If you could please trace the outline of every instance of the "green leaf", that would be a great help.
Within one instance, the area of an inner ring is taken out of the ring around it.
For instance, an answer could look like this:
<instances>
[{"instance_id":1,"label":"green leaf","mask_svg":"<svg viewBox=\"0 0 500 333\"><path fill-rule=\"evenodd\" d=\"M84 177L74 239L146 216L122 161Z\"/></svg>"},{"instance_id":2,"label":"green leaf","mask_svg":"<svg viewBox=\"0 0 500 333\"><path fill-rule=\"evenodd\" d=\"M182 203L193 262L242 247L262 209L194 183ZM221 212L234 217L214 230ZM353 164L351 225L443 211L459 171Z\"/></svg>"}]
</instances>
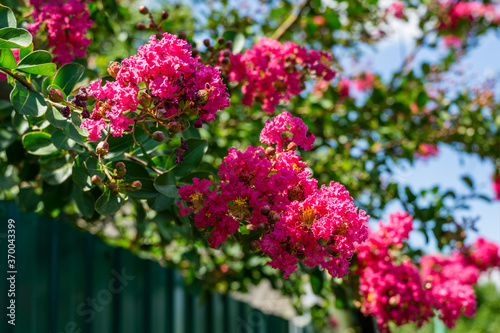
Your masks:
<instances>
[{"instance_id":1,"label":"green leaf","mask_svg":"<svg viewBox=\"0 0 500 333\"><path fill-rule=\"evenodd\" d=\"M19 55L19 59L21 60L31 53L32 52L34 47L33 43L30 44L30 45L26 47L20 48Z\"/></svg>"},{"instance_id":2,"label":"green leaf","mask_svg":"<svg viewBox=\"0 0 500 333\"><path fill-rule=\"evenodd\" d=\"M471 178L467 176L463 176L462 179L470 188L473 188L474 187L473 182Z\"/></svg>"},{"instance_id":3,"label":"green leaf","mask_svg":"<svg viewBox=\"0 0 500 333\"><path fill-rule=\"evenodd\" d=\"M84 74L85 70L84 66L74 63L70 63L64 65L58 70L53 82L56 85L62 88L66 95L70 95L73 90L75 86Z\"/></svg>"},{"instance_id":4,"label":"green leaf","mask_svg":"<svg viewBox=\"0 0 500 333\"><path fill-rule=\"evenodd\" d=\"M37 208L39 201L40 203L41 197L37 194L36 194L34 189L31 187L23 187L25 188L20 188L19 193L17 197L19 208L23 211L33 211Z\"/></svg>"},{"instance_id":5,"label":"green leaf","mask_svg":"<svg viewBox=\"0 0 500 333\"><path fill-rule=\"evenodd\" d=\"M70 123L63 129L63 130L67 137L68 137L77 143L81 145L84 145L84 139L82 135L80 134L84 131L80 129L75 127L74 124Z\"/></svg>"},{"instance_id":6,"label":"green leaf","mask_svg":"<svg viewBox=\"0 0 500 333\"><path fill-rule=\"evenodd\" d=\"M166 172L168 173L164 173L156 178L154 182L154 187L155 187L157 191L166 196L172 198L178 198L178 190L176 186L176 180L172 172Z\"/></svg>"},{"instance_id":7,"label":"green leaf","mask_svg":"<svg viewBox=\"0 0 500 333\"><path fill-rule=\"evenodd\" d=\"M32 42L32 36L27 30L18 28L2 28L0 31L0 49L11 49L16 48L25 47L29 46Z\"/></svg>"},{"instance_id":8,"label":"green leaf","mask_svg":"<svg viewBox=\"0 0 500 333\"><path fill-rule=\"evenodd\" d=\"M9 49L0 49L0 67L2 67L8 69L15 69L16 67L16 61L13 52Z\"/></svg>"},{"instance_id":9,"label":"green leaf","mask_svg":"<svg viewBox=\"0 0 500 333\"><path fill-rule=\"evenodd\" d=\"M112 215L116 213L121 207L122 203L122 198L117 195L113 195L110 190L106 187L103 194L98 198L95 204L95 210L102 215Z\"/></svg>"},{"instance_id":10,"label":"green leaf","mask_svg":"<svg viewBox=\"0 0 500 333\"><path fill-rule=\"evenodd\" d=\"M95 201L93 195L89 192L83 191L77 187L73 186L73 192L72 190L73 197L75 201L79 211L86 217L89 218L94 214L95 208Z\"/></svg>"},{"instance_id":11,"label":"green leaf","mask_svg":"<svg viewBox=\"0 0 500 333\"><path fill-rule=\"evenodd\" d=\"M177 177L181 177L185 175L191 171L197 168L201 161L204 155L208 148L208 144L206 140L193 138L188 138L186 142L188 149L184 155L184 161L178 165L172 170Z\"/></svg>"},{"instance_id":12,"label":"green leaf","mask_svg":"<svg viewBox=\"0 0 500 333\"><path fill-rule=\"evenodd\" d=\"M249 231L245 225L241 225L239 228L239 230L242 235L246 235L249 234Z\"/></svg>"},{"instance_id":13,"label":"green leaf","mask_svg":"<svg viewBox=\"0 0 500 333\"><path fill-rule=\"evenodd\" d=\"M54 79L55 78L51 76L47 76L42 83L42 87L41 91L44 96L48 96L47 91L47 90L51 84L52 86Z\"/></svg>"},{"instance_id":14,"label":"green leaf","mask_svg":"<svg viewBox=\"0 0 500 333\"><path fill-rule=\"evenodd\" d=\"M71 164L65 164L64 166L55 170L42 170L41 174L41 178L46 182L51 185L57 185L61 184L65 181L70 177L72 172L72 168Z\"/></svg>"},{"instance_id":15,"label":"green leaf","mask_svg":"<svg viewBox=\"0 0 500 333\"><path fill-rule=\"evenodd\" d=\"M18 82L17 82L10 96L12 104L16 111L27 116L34 117L39 117L43 115L47 110L47 105L43 97L37 91L29 90L24 86Z\"/></svg>"},{"instance_id":16,"label":"green leaf","mask_svg":"<svg viewBox=\"0 0 500 333\"><path fill-rule=\"evenodd\" d=\"M408 202L411 203L411 202L415 201L416 197L412 192L411 189L407 186L405 189L405 190L407 197Z\"/></svg>"},{"instance_id":17,"label":"green leaf","mask_svg":"<svg viewBox=\"0 0 500 333\"><path fill-rule=\"evenodd\" d=\"M147 202L149 207L155 211L157 212L166 210L167 209L174 203L175 199L160 194L154 198L149 199Z\"/></svg>"},{"instance_id":18,"label":"green leaf","mask_svg":"<svg viewBox=\"0 0 500 333\"><path fill-rule=\"evenodd\" d=\"M57 130L57 131L53 133L51 138L52 142L57 149L66 151L76 148L74 147L79 147L74 141L67 137L63 131L61 130Z\"/></svg>"},{"instance_id":19,"label":"green leaf","mask_svg":"<svg viewBox=\"0 0 500 333\"><path fill-rule=\"evenodd\" d=\"M20 61L17 67L17 70L27 73L38 75L50 76L55 74L57 70L56 64L52 63L52 57L49 52L42 50L38 50L29 54Z\"/></svg>"},{"instance_id":20,"label":"green leaf","mask_svg":"<svg viewBox=\"0 0 500 333\"><path fill-rule=\"evenodd\" d=\"M316 268L315 268L311 275L310 274L311 281L310 281L313 292L318 295L320 294L323 288L324 279L324 275L322 271Z\"/></svg>"},{"instance_id":21,"label":"green leaf","mask_svg":"<svg viewBox=\"0 0 500 333\"><path fill-rule=\"evenodd\" d=\"M0 28L10 27L11 28L16 28L17 26L17 22L15 17L13 11L9 8L0 4Z\"/></svg>"},{"instance_id":22,"label":"green leaf","mask_svg":"<svg viewBox=\"0 0 500 333\"><path fill-rule=\"evenodd\" d=\"M31 132L24 135L22 140L25 148L28 152L34 155L48 155L57 152L57 148L52 144L51 137L50 135L44 132Z\"/></svg>"},{"instance_id":23,"label":"green leaf","mask_svg":"<svg viewBox=\"0 0 500 333\"><path fill-rule=\"evenodd\" d=\"M73 165L72 178L73 182L82 190L87 190L91 188L92 188L91 178L90 177L85 166L81 157L77 156Z\"/></svg>"},{"instance_id":24,"label":"green leaf","mask_svg":"<svg viewBox=\"0 0 500 333\"><path fill-rule=\"evenodd\" d=\"M61 113L56 107L51 107L53 106L49 105L46 114L46 118L49 123L53 126L57 128L63 128L67 126L68 125L68 121L66 117L64 117Z\"/></svg>"},{"instance_id":25,"label":"green leaf","mask_svg":"<svg viewBox=\"0 0 500 333\"><path fill-rule=\"evenodd\" d=\"M245 37L242 33L238 33L234 38L233 46L232 51L236 54L241 52L244 46L245 42Z\"/></svg>"}]
</instances>

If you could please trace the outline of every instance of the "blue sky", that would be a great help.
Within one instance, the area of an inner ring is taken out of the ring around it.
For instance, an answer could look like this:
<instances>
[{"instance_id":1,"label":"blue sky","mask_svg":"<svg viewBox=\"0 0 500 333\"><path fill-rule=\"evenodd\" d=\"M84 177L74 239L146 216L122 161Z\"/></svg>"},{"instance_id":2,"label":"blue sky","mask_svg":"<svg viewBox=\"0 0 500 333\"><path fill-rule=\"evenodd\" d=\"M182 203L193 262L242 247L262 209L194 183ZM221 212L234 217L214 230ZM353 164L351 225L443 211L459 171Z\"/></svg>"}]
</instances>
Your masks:
<instances>
[{"instance_id":1,"label":"blue sky","mask_svg":"<svg viewBox=\"0 0 500 333\"><path fill-rule=\"evenodd\" d=\"M440 152L438 156L425 161L417 161L415 165L407 170L402 171L398 181L402 184L408 185L414 190L429 189L438 184L443 190L452 189L461 193L467 193L467 188L461 177L466 175L471 178L479 191L490 197L494 196L491 177L494 171L493 163L481 160L478 156L460 152L445 144L439 144ZM375 51L366 51L365 60L373 70L387 80L393 71L400 68L403 57L411 51L416 31L406 27L390 39L380 43ZM478 47L470 52L463 60L463 67L467 68L467 73L474 75L475 83L491 77L497 77L500 72L500 63L497 58L500 53L500 40L497 34L491 32L480 40ZM481 236L500 244L500 200L490 203L478 200L471 202L471 210L467 212L457 212L456 216L459 221L464 216L476 216L481 217L477 223L479 233L469 233L468 241L472 242L476 237ZM416 56L415 62L416 66L423 61L437 59L439 52L424 50ZM414 245L424 247L429 250L436 250L434 241L429 246L424 246L425 242L422 235L414 231L411 236L411 241ZM397 205L391 205L386 211L385 219L390 212L402 209ZM498 84L496 90L497 95L499 91ZM500 146L498 155L500 159Z\"/></svg>"}]
</instances>

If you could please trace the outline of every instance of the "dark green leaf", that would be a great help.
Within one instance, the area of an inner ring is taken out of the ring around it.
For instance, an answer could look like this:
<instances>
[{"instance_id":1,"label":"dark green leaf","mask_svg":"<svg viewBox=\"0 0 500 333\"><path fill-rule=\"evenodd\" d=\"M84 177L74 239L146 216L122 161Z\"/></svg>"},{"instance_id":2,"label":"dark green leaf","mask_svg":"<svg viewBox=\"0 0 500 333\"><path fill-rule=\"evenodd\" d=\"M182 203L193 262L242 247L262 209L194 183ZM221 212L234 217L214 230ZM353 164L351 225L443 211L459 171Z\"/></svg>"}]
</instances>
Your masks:
<instances>
[{"instance_id":1,"label":"dark green leaf","mask_svg":"<svg viewBox=\"0 0 500 333\"><path fill-rule=\"evenodd\" d=\"M82 65L74 63L70 63L64 65L58 70L53 82L53 83L62 88L66 95L70 95L73 90L75 85L76 85L83 75L85 71L85 69Z\"/></svg>"},{"instance_id":2,"label":"dark green leaf","mask_svg":"<svg viewBox=\"0 0 500 333\"><path fill-rule=\"evenodd\" d=\"M17 22L15 17L13 11L9 8L0 4L0 28L10 27L11 28L16 28L17 26Z\"/></svg>"},{"instance_id":3,"label":"dark green leaf","mask_svg":"<svg viewBox=\"0 0 500 333\"><path fill-rule=\"evenodd\" d=\"M112 215L116 213L120 209L122 204L122 198L118 195L114 195L110 192L108 188L106 187L103 194L98 198L95 204L95 210L102 215Z\"/></svg>"},{"instance_id":4,"label":"dark green leaf","mask_svg":"<svg viewBox=\"0 0 500 333\"><path fill-rule=\"evenodd\" d=\"M17 197L19 206L22 211L34 211L37 207L40 200L41 199L39 195L35 193L35 190L31 187L22 187L24 188L20 188L19 193Z\"/></svg>"},{"instance_id":5,"label":"dark green leaf","mask_svg":"<svg viewBox=\"0 0 500 333\"><path fill-rule=\"evenodd\" d=\"M73 186L73 197L79 210L85 217L90 218L94 214L95 208L95 203L93 195L89 192L83 191L77 187Z\"/></svg>"},{"instance_id":6,"label":"dark green leaf","mask_svg":"<svg viewBox=\"0 0 500 333\"><path fill-rule=\"evenodd\" d=\"M148 200L148 206L152 209L158 212L162 211L167 209L174 203L175 199L160 194L156 197Z\"/></svg>"},{"instance_id":7,"label":"dark green leaf","mask_svg":"<svg viewBox=\"0 0 500 333\"><path fill-rule=\"evenodd\" d=\"M49 105L46 114L46 118L49 123L53 126L57 128L63 128L67 126L68 125L68 121L66 117L64 117L61 113L56 107L51 107L53 106Z\"/></svg>"},{"instance_id":8,"label":"dark green leaf","mask_svg":"<svg viewBox=\"0 0 500 333\"><path fill-rule=\"evenodd\" d=\"M186 140L188 151L184 155L184 161L173 169L174 174L178 177L181 177L185 175L189 172L195 169L200 163L204 155L208 148L208 144L206 140L191 138Z\"/></svg>"},{"instance_id":9,"label":"dark green leaf","mask_svg":"<svg viewBox=\"0 0 500 333\"><path fill-rule=\"evenodd\" d=\"M16 111L27 116L34 117L39 117L46 113L47 105L43 97L39 93L35 91L29 90L21 84L17 82L15 86L10 95L11 101Z\"/></svg>"},{"instance_id":10,"label":"dark green leaf","mask_svg":"<svg viewBox=\"0 0 500 333\"><path fill-rule=\"evenodd\" d=\"M473 182L471 178L467 176L463 176L462 179L470 188L473 188L474 187Z\"/></svg>"},{"instance_id":11,"label":"dark green leaf","mask_svg":"<svg viewBox=\"0 0 500 333\"><path fill-rule=\"evenodd\" d=\"M48 155L57 152L57 148L52 144L51 137L50 135L44 132L31 132L23 135L23 144L26 149L29 152L34 155Z\"/></svg>"},{"instance_id":12,"label":"dark green leaf","mask_svg":"<svg viewBox=\"0 0 500 333\"><path fill-rule=\"evenodd\" d=\"M154 182L154 185L158 192L159 192L168 197L173 198L178 198L178 190L176 186L176 180L172 172L167 172L157 177Z\"/></svg>"}]
</instances>

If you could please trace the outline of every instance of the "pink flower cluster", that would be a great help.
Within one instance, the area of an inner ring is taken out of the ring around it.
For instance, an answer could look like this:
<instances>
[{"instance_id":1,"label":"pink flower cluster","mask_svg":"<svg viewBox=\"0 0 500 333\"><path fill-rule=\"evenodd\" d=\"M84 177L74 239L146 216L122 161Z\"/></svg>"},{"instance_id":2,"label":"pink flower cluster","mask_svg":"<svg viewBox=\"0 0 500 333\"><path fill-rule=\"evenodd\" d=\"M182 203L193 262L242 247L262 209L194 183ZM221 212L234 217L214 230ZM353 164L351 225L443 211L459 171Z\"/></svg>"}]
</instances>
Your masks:
<instances>
[{"instance_id":1,"label":"pink flower cluster","mask_svg":"<svg viewBox=\"0 0 500 333\"><path fill-rule=\"evenodd\" d=\"M85 2L90 0L30 0L30 4L35 8L32 14L35 23L28 24L29 31L34 35L42 28L46 34L48 41L48 47L53 48L52 53L56 56L54 61L63 64L71 62L75 57L80 58L84 58L88 46L93 41L85 37L88 29L92 26L93 22L90 19L90 13Z\"/></svg>"},{"instance_id":2,"label":"pink flower cluster","mask_svg":"<svg viewBox=\"0 0 500 333\"><path fill-rule=\"evenodd\" d=\"M361 311L366 314L376 315L380 331L389 331L389 322L394 322L398 326L411 322L415 322L420 326L433 314L429 304L428 295L421 282L418 267L407 258L403 258L399 264L396 260L403 246L403 240L407 239L412 228L412 217L405 212L390 214L388 223L384 226L380 220L378 230L371 232L366 243L358 246L358 262L359 268L357 272L360 276L360 294L362 298Z\"/></svg>"},{"instance_id":3,"label":"pink flower cluster","mask_svg":"<svg viewBox=\"0 0 500 333\"><path fill-rule=\"evenodd\" d=\"M385 226L380 221L378 230L370 232L368 241L358 247L358 273L360 277L360 294L362 298L361 312L377 316L380 331L390 331L388 322L394 322L397 326L412 322L421 325L433 314L432 308L438 310L440 317L447 326L452 329L461 313L471 317L474 313L476 304L474 291L472 287L477 281L481 272L494 267L500 267L500 258L498 252L498 246L484 239L480 238L471 246L452 252L450 256L434 255L423 255L420 260L421 270L402 253L403 241L407 239L412 228L412 217L406 213L390 214L389 221Z\"/></svg>"},{"instance_id":4,"label":"pink flower cluster","mask_svg":"<svg viewBox=\"0 0 500 333\"><path fill-rule=\"evenodd\" d=\"M500 200L500 173L497 173L497 175L492 177L494 181L493 184L493 189L495 194L495 198L496 200Z\"/></svg>"},{"instance_id":5,"label":"pink flower cluster","mask_svg":"<svg viewBox=\"0 0 500 333\"><path fill-rule=\"evenodd\" d=\"M439 12L442 17L439 24L439 29L448 31L450 34L445 36L444 39L445 46L449 47L458 48L462 45L462 38L456 35L456 34L461 22L465 22L464 26L468 29L470 29L470 24L475 20L483 18L491 22L498 23L500 22L500 15L493 4L485 4L479 1L455 1L448 0L439 2Z\"/></svg>"},{"instance_id":6,"label":"pink flower cluster","mask_svg":"<svg viewBox=\"0 0 500 333\"><path fill-rule=\"evenodd\" d=\"M109 121L113 136L121 136L124 130L128 129L136 116L135 112L143 106L149 109L148 114L160 123L174 119L184 114L197 115L199 120L195 121L197 127L201 127L201 121L210 122L214 119L217 111L229 106L228 94L221 79L219 70L213 67L201 64L199 56L192 56L191 46L184 40L165 32L162 39L158 40L155 35L151 36L149 43L139 48L137 55L123 60L121 64L112 63L108 70L116 76L116 81L107 81L103 86L101 80L93 81L88 89L88 94L98 100L91 116L83 121L82 128L88 129L90 142L100 140L102 130ZM133 117L126 117L127 112Z\"/></svg>"},{"instance_id":7,"label":"pink flower cluster","mask_svg":"<svg viewBox=\"0 0 500 333\"><path fill-rule=\"evenodd\" d=\"M500 267L499 246L482 238L479 238L470 246L462 248L460 252L456 251L452 252L450 256L446 257L438 255L432 255L422 256L420 261L421 267L421 275L424 282L429 284L432 302L432 306L436 309L440 311L440 317L448 327L453 328L458 317L463 313L468 316L474 315L476 303L473 285L477 283L480 273L494 267Z\"/></svg>"},{"instance_id":8,"label":"pink flower cluster","mask_svg":"<svg viewBox=\"0 0 500 333\"><path fill-rule=\"evenodd\" d=\"M417 157L424 160L425 160L431 157L436 156L438 155L439 151L438 145L432 144L423 143L418 146L416 153L415 151L416 158Z\"/></svg>"},{"instance_id":9,"label":"pink flower cluster","mask_svg":"<svg viewBox=\"0 0 500 333\"><path fill-rule=\"evenodd\" d=\"M310 73L319 78L329 81L334 78L335 72L328 66L332 59L326 52L305 49L292 42L287 42L283 44L276 40L264 37L251 49L242 54L234 54L230 56L229 75L229 80L243 83L242 91L244 96L242 101L244 105L250 106L256 101L262 104L262 109L271 115L280 101L288 101L292 95L298 95L305 87L304 82Z\"/></svg>"},{"instance_id":10,"label":"pink flower cluster","mask_svg":"<svg viewBox=\"0 0 500 333\"><path fill-rule=\"evenodd\" d=\"M307 127L300 119L292 117L287 111L267 122L259 139L270 147L249 147L242 152L231 147L219 170L220 181L216 188L210 190L211 181L194 179L193 184L182 187L179 191L180 199L188 203L187 207L179 201L180 215L186 215L190 212L194 213L195 226L205 230L210 235L209 242L214 247L221 245L228 237L240 230L236 237L244 242L245 233L255 236L249 246L253 249L260 249L271 258L270 265L284 271L286 279L295 271L299 260L310 266L320 265L329 271L332 276L339 277L347 273L350 258L355 250L354 244L363 242L366 238L368 230L365 222L368 218L363 210L359 212L342 184L332 182L318 190L317 182L306 169L306 165L295 152L299 146L306 150L311 149L314 141L314 135L307 133Z\"/></svg>"},{"instance_id":11,"label":"pink flower cluster","mask_svg":"<svg viewBox=\"0 0 500 333\"><path fill-rule=\"evenodd\" d=\"M405 17L404 10L404 3L400 1L396 1L389 6L387 10L387 13L389 13L393 15L397 18L402 19Z\"/></svg>"}]
</instances>

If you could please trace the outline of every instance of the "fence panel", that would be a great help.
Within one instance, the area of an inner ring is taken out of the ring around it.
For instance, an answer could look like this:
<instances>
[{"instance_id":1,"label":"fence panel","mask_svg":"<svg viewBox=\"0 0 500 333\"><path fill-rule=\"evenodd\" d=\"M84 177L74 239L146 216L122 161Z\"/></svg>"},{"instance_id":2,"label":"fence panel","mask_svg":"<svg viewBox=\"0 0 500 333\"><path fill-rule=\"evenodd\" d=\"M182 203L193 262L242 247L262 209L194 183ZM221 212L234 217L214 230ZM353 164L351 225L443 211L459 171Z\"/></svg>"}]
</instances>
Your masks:
<instances>
[{"instance_id":1,"label":"fence panel","mask_svg":"<svg viewBox=\"0 0 500 333\"><path fill-rule=\"evenodd\" d=\"M16 326L9 325L5 319L0 324L0 331L8 333L200 333L289 333L290 323L278 317L267 315L226 295L211 294L202 301L200 293L191 293L178 271L161 267L158 263L139 258L124 249L110 247L97 237L78 231L65 222L19 211L14 203L0 202L0 255L3 259L0 271L1 286L0 307L5 310L8 305L7 291L9 286L7 279L7 219L14 219L16 227Z\"/></svg>"}]
</instances>

